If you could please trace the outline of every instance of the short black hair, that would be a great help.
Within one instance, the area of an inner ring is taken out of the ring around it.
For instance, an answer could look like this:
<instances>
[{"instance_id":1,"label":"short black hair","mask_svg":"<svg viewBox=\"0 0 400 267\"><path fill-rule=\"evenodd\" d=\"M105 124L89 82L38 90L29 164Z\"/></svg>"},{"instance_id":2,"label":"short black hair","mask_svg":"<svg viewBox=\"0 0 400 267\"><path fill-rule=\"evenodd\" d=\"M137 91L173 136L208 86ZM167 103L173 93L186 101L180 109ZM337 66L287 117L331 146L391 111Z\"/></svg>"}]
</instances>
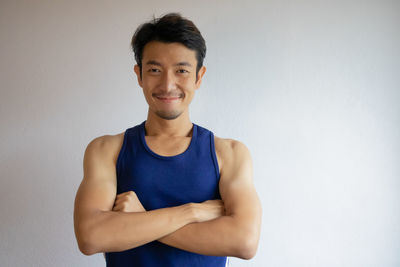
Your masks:
<instances>
[{"instance_id":1,"label":"short black hair","mask_svg":"<svg viewBox=\"0 0 400 267\"><path fill-rule=\"evenodd\" d=\"M135 55L135 59L140 69L140 76L142 76L142 61L144 46L151 41L159 41L169 43L177 42L182 44L186 47L196 52L197 63L196 70L196 80L197 78L197 74L203 63L206 53L206 44L199 30L191 20L183 17L178 13L169 13L159 18L154 18L149 22L143 24L138 27L133 36L131 42L132 49Z\"/></svg>"}]
</instances>

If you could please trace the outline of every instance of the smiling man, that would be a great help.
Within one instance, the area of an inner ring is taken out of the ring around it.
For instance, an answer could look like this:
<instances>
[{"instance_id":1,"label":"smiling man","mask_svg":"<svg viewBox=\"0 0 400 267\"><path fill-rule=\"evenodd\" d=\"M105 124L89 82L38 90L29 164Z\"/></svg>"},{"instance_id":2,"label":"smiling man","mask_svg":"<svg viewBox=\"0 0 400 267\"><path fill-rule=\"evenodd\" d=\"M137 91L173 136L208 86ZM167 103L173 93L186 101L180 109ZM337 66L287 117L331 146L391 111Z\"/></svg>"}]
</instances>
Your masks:
<instances>
[{"instance_id":1,"label":"smiling man","mask_svg":"<svg viewBox=\"0 0 400 267\"><path fill-rule=\"evenodd\" d=\"M206 70L203 61L206 51L205 41L194 23L174 12L139 26L132 39L132 46L137 64L133 67L149 107L146 120L117 135L106 135L93 139L86 148L83 162L84 176L75 198L74 219L75 233L79 248L86 256L104 252L107 266L226 266L228 256L250 259L256 254L259 240L262 208L253 183L252 162L249 151L245 145L237 140L220 138L211 131L190 121L189 106L200 85Z\"/></svg>"}]
</instances>

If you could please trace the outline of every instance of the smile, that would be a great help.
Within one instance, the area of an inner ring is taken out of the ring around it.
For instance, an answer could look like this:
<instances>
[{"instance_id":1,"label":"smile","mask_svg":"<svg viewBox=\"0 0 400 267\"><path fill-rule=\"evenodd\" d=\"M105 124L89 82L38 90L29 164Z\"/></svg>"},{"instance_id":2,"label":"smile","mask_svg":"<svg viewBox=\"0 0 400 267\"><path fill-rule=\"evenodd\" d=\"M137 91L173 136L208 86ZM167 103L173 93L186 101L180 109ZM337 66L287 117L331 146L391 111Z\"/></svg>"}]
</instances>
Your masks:
<instances>
[{"instance_id":1,"label":"smile","mask_svg":"<svg viewBox=\"0 0 400 267\"><path fill-rule=\"evenodd\" d=\"M171 103L176 101L180 99L180 97L174 97L166 98L156 97L157 99L163 102L167 103Z\"/></svg>"}]
</instances>

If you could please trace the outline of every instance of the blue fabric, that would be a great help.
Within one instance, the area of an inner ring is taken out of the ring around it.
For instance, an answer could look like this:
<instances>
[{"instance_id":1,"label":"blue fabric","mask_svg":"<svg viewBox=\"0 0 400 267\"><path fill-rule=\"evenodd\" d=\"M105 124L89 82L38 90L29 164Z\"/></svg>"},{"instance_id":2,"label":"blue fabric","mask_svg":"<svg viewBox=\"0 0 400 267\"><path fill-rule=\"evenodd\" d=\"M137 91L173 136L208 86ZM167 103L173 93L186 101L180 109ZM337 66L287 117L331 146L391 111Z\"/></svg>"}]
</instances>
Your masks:
<instances>
[{"instance_id":1,"label":"blue fabric","mask_svg":"<svg viewBox=\"0 0 400 267\"><path fill-rule=\"evenodd\" d=\"M148 211L161 208L176 206L191 202L201 202L212 199L220 199L218 183L220 175L214 147L214 136L212 132L200 126L193 123L192 137L189 147L183 153L173 156L162 156L155 153L147 146L145 139L145 121L140 124L126 130L123 143L117 161L116 169L117 173L117 194L132 190L136 193L144 208ZM135 248L120 252L111 252L105 253L106 262L108 267L122 267L129 266L158 267L162 266L169 267L179 267L188 266L192 267L217 266L225 266L227 257L203 255L182 250L162 243L158 241L154 241Z\"/></svg>"}]
</instances>

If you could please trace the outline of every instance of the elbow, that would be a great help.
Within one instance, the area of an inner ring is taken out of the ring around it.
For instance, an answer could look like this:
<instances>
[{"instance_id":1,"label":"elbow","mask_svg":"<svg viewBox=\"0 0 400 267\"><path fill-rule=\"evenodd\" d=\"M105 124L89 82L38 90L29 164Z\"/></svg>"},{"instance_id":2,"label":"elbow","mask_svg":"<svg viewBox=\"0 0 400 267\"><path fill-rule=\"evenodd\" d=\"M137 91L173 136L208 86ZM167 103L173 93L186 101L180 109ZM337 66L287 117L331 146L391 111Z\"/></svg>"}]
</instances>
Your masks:
<instances>
[{"instance_id":1,"label":"elbow","mask_svg":"<svg viewBox=\"0 0 400 267\"><path fill-rule=\"evenodd\" d=\"M91 246L87 243L78 243L79 249L81 252L82 253L87 256L90 256L96 253L92 246Z\"/></svg>"},{"instance_id":2,"label":"elbow","mask_svg":"<svg viewBox=\"0 0 400 267\"><path fill-rule=\"evenodd\" d=\"M253 246L245 246L247 247L242 247L240 251L239 258L246 260L250 260L251 259L255 256L257 251L257 247Z\"/></svg>"},{"instance_id":3,"label":"elbow","mask_svg":"<svg viewBox=\"0 0 400 267\"><path fill-rule=\"evenodd\" d=\"M98 253L97 248L92 244L95 244L90 237L91 234L87 231L85 231L87 232L82 234L78 236L77 235L77 239L79 250L85 255L90 256L95 254Z\"/></svg>"},{"instance_id":4,"label":"elbow","mask_svg":"<svg viewBox=\"0 0 400 267\"><path fill-rule=\"evenodd\" d=\"M256 254L256 249L250 248L244 248L246 249L242 249L242 251L239 257L240 258L245 260L249 260L253 258Z\"/></svg>"},{"instance_id":5,"label":"elbow","mask_svg":"<svg viewBox=\"0 0 400 267\"><path fill-rule=\"evenodd\" d=\"M81 242L83 243L78 243L79 249L81 252L82 253L87 256L90 256L95 254L98 253L98 252L94 246L91 243L87 242Z\"/></svg>"},{"instance_id":6,"label":"elbow","mask_svg":"<svg viewBox=\"0 0 400 267\"><path fill-rule=\"evenodd\" d=\"M247 235L246 237L242 239L242 242L240 242L241 245L239 249L238 257L245 260L249 260L255 257L256 253L257 253L258 243L258 237L254 236Z\"/></svg>"},{"instance_id":7,"label":"elbow","mask_svg":"<svg viewBox=\"0 0 400 267\"><path fill-rule=\"evenodd\" d=\"M104 242L101 242L105 239L100 230L99 227L98 221L103 218L98 216L100 216L102 211L99 210L95 211L86 212L85 216L78 219L78 217L74 217L74 229L79 251L85 255L90 256L103 251L101 251Z\"/></svg>"}]
</instances>

